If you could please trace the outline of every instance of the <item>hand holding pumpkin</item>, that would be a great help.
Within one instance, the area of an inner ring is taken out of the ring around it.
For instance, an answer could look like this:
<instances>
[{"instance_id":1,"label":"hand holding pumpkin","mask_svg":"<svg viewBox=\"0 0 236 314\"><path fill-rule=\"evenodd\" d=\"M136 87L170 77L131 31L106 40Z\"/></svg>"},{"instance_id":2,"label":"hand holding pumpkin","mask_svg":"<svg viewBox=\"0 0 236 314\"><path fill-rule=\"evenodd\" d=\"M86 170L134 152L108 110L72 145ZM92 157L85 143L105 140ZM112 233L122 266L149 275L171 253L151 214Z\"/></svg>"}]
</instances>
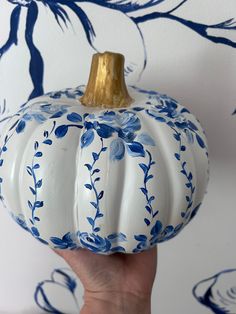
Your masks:
<instances>
[{"instance_id":1,"label":"hand holding pumpkin","mask_svg":"<svg viewBox=\"0 0 236 314\"><path fill-rule=\"evenodd\" d=\"M123 254L117 253L107 256L96 254L85 249L73 250L55 250L71 267L81 281L84 287L84 305L80 313L85 314L149 314L151 313L151 294L153 283L155 278L157 261L157 249L155 247L139 254Z\"/></svg>"}]
</instances>

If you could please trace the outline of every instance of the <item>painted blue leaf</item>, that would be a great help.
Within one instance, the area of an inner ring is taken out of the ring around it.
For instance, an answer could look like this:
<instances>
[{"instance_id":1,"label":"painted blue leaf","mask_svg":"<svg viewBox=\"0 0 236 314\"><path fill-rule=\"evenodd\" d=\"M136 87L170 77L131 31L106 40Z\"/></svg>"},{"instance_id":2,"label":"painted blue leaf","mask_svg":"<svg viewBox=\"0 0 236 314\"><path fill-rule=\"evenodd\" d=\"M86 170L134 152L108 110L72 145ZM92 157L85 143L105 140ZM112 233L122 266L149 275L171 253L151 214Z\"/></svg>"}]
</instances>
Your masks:
<instances>
[{"instance_id":1,"label":"painted blue leaf","mask_svg":"<svg viewBox=\"0 0 236 314\"><path fill-rule=\"evenodd\" d=\"M192 206L193 202L190 202L188 205L187 209L188 209Z\"/></svg>"},{"instance_id":2,"label":"painted blue leaf","mask_svg":"<svg viewBox=\"0 0 236 314\"><path fill-rule=\"evenodd\" d=\"M28 205L31 210L33 207L31 202L29 201L28 200Z\"/></svg>"},{"instance_id":3,"label":"painted blue leaf","mask_svg":"<svg viewBox=\"0 0 236 314\"><path fill-rule=\"evenodd\" d=\"M37 157L42 157L43 153L42 155L42 152L37 152L37 154L36 152L34 156Z\"/></svg>"},{"instance_id":4,"label":"painted blue leaf","mask_svg":"<svg viewBox=\"0 0 236 314\"><path fill-rule=\"evenodd\" d=\"M36 187L39 188L42 186L42 179L41 179L39 180L38 180L37 184L36 182Z\"/></svg>"},{"instance_id":5,"label":"painted blue leaf","mask_svg":"<svg viewBox=\"0 0 236 314\"><path fill-rule=\"evenodd\" d=\"M189 127L194 130L197 131L198 129L196 125L191 121L189 119L188 123Z\"/></svg>"},{"instance_id":6,"label":"painted blue leaf","mask_svg":"<svg viewBox=\"0 0 236 314\"><path fill-rule=\"evenodd\" d=\"M190 111L188 109L184 108L182 108L180 112L183 113L185 112L190 113Z\"/></svg>"},{"instance_id":7,"label":"painted blue leaf","mask_svg":"<svg viewBox=\"0 0 236 314\"><path fill-rule=\"evenodd\" d=\"M32 116L30 114L26 113L23 115L23 119L27 121L31 121L32 120Z\"/></svg>"},{"instance_id":8,"label":"painted blue leaf","mask_svg":"<svg viewBox=\"0 0 236 314\"><path fill-rule=\"evenodd\" d=\"M105 216L101 213L99 213L95 216L99 218Z\"/></svg>"},{"instance_id":9,"label":"painted blue leaf","mask_svg":"<svg viewBox=\"0 0 236 314\"><path fill-rule=\"evenodd\" d=\"M7 147L5 146L3 146L2 151L5 152L7 151Z\"/></svg>"},{"instance_id":10,"label":"painted blue leaf","mask_svg":"<svg viewBox=\"0 0 236 314\"><path fill-rule=\"evenodd\" d=\"M138 241L143 242L147 241L147 236L145 235L140 235L142 234L138 235L134 235L134 238Z\"/></svg>"},{"instance_id":11,"label":"painted blue leaf","mask_svg":"<svg viewBox=\"0 0 236 314\"><path fill-rule=\"evenodd\" d=\"M104 152L107 150L107 147L104 147L100 150Z\"/></svg>"},{"instance_id":12,"label":"painted blue leaf","mask_svg":"<svg viewBox=\"0 0 236 314\"><path fill-rule=\"evenodd\" d=\"M102 123L98 123L98 126L96 128L97 133L100 137L105 138L109 138L112 134L114 131L114 129L110 126Z\"/></svg>"},{"instance_id":13,"label":"painted blue leaf","mask_svg":"<svg viewBox=\"0 0 236 314\"><path fill-rule=\"evenodd\" d=\"M158 209L153 215L153 219L159 212Z\"/></svg>"},{"instance_id":14,"label":"painted blue leaf","mask_svg":"<svg viewBox=\"0 0 236 314\"><path fill-rule=\"evenodd\" d=\"M24 129L26 125L25 121L24 120L20 120L18 124L17 123L16 131L17 133L21 133Z\"/></svg>"},{"instance_id":15,"label":"painted blue leaf","mask_svg":"<svg viewBox=\"0 0 236 314\"><path fill-rule=\"evenodd\" d=\"M84 124L85 129L89 130L87 129L93 129L94 128L94 124L93 123L89 121L85 121Z\"/></svg>"},{"instance_id":16,"label":"painted blue leaf","mask_svg":"<svg viewBox=\"0 0 236 314\"><path fill-rule=\"evenodd\" d=\"M27 171L30 176L32 176L32 170L30 166L27 166Z\"/></svg>"},{"instance_id":17,"label":"painted blue leaf","mask_svg":"<svg viewBox=\"0 0 236 314\"><path fill-rule=\"evenodd\" d=\"M48 245L48 242L45 240L39 237L36 237L37 240L42 243L46 245Z\"/></svg>"},{"instance_id":18,"label":"painted blue leaf","mask_svg":"<svg viewBox=\"0 0 236 314\"><path fill-rule=\"evenodd\" d=\"M0 166L4 165L3 164L3 159L0 159Z\"/></svg>"},{"instance_id":19,"label":"painted blue leaf","mask_svg":"<svg viewBox=\"0 0 236 314\"><path fill-rule=\"evenodd\" d=\"M90 225L93 226L94 225L94 221L91 217L87 217L87 219Z\"/></svg>"},{"instance_id":20,"label":"painted blue leaf","mask_svg":"<svg viewBox=\"0 0 236 314\"><path fill-rule=\"evenodd\" d=\"M145 156L145 152L142 144L139 143L134 141L135 142L129 143L127 145L127 150L129 155L133 157L143 157Z\"/></svg>"},{"instance_id":21,"label":"painted blue leaf","mask_svg":"<svg viewBox=\"0 0 236 314\"><path fill-rule=\"evenodd\" d=\"M47 138L49 134L48 131L44 131L44 137L46 137Z\"/></svg>"},{"instance_id":22,"label":"painted blue leaf","mask_svg":"<svg viewBox=\"0 0 236 314\"><path fill-rule=\"evenodd\" d=\"M183 129L187 128L188 126L187 122L180 122L176 121L175 124L178 128Z\"/></svg>"},{"instance_id":23,"label":"painted blue leaf","mask_svg":"<svg viewBox=\"0 0 236 314\"><path fill-rule=\"evenodd\" d=\"M146 218L145 217L144 221L148 227L149 224L150 226L150 221Z\"/></svg>"},{"instance_id":24,"label":"painted blue leaf","mask_svg":"<svg viewBox=\"0 0 236 314\"><path fill-rule=\"evenodd\" d=\"M35 164L33 167L34 170L38 169L39 167L40 169L40 165L39 164Z\"/></svg>"},{"instance_id":25,"label":"painted blue leaf","mask_svg":"<svg viewBox=\"0 0 236 314\"><path fill-rule=\"evenodd\" d=\"M63 242L60 238L56 237L51 237L50 239L52 243L56 245L60 245L64 243Z\"/></svg>"},{"instance_id":26,"label":"painted blue leaf","mask_svg":"<svg viewBox=\"0 0 236 314\"><path fill-rule=\"evenodd\" d=\"M93 181L96 182L100 180L100 177L98 177Z\"/></svg>"},{"instance_id":27,"label":"painted blue leaf","mask_svg":"<svg viewBox=\"0 0 236 314\"><path fill-rule=\"evenodd\" d=\"M94 161L98 160L99 159L99 155L95 152L92 152L92 154Z\"/></svg>"},{"instance_id":28,"label":"painted blue leaf","mask_svg":"<svg viewBox=\"0 0 236 314\"><path fill-rule=\"evenodd\" d=\"M185 213L183 212L181 212L181 217L184 218L185 217Z\"/></svg>"},{"instance_id":29,"label":"painted blue leaf","mask_svg":"<svg viewBox=\"0 0 236 314\"><path fill-rule=\"evenodd\" d=\"M36 195L36 191L31 187L29 187L33 195Z\"/></svg>"},{"instance_id":30,"label":"painted blue leaf","mask_svg":"<svg viewBox=\"0 0 236 314\"><path fill-rule=\"evenodd\" d=\"M136 141L140 142L141 144L146 145L155 146L155 142L154 140L149 134L145 133L142 133L138 135L136 139Z\"/></svg>"},{"instance_id":31,"label":"painted blue leaf","mask_svg":"<svg viewBox=\"0 0 236 314\"><path fill-rule=\"evenodd\" d=\"M175 156L177 160L180 160L180 155L177 153L175 153Z\"/></svg>"},{"instance_id":32,"label":"painted blue leaf","mask_svg":"<svg viewBox=\"0 0 236 314\"><path fill-rule=\"evenodd\" d=\"M90 172L92 170L92 166L89 164L84 164L84 166L86 166Z\"/></svg>"},{"instance_id":33,"label":"painted blue leaf","mask_svg":"<svg viewBox=\"0 0 236 314\"><path fill-rule=\"evenodd\" d=\"M174 127L175 126L173 122L172 121L168 121L167 124L168 125L171 127Z\"/></svg>"},{"instance_id":34,"label":"painted blue leaf","mask_svg":"<svg viewBox=\"0 0 236 314\"><path fill-rule=\"evenodd\" d=\"M144 183L148 182L149 180L153 178L153 175L150 175L146 177L144 181Z\"/></svg>"},{"instance_id":35,"label":"painted blue leaf","mask_svg":"<svg viewBox=\"0 0 236 314\"><path fill-rule=\"evenodd\" d=\"M81 147L83 148L88 146L93 142L94 138L94 133L93 129L89 129L82 135L81 140Z\"/></svg>"},{"instance_id":36,"label":"painted blue leaf","mask_svg":"<svg viewBox=\"0 0 236 314\"><path fill-rule=\"evenodd\" d=\"M152 210L150 206L146 205L145 207L147 211L151 214Z\"/></svg>"},{"instance_id":37,"label":"painted blue leaf","mask_svg":"<svg viewBox=\"0 0 236 314\"><path fill-rule=\"evenodd\" d=\"M196 137L198 144L201 146L199 147L205 148L205 144L201 137L197 134L196 133Z\"/></svg>"},{"instance_id":38,"label":"painted blue leaf","mask_svg":"<svg viewBox=\"0 0 236 314\"><path fill-rule=\"evenodd\" d=\"M48 140L43 141L44 144L51 145L52 144L52 140L50 139L46 139Z\"/></svg>"},{"instance_id":39,"label":"painted blue leaf","mask_svg":"<svg viewBox=\"0 0 236 314\"><path fill-rule=\"evenodd\" d=\"M141 111L145 109L142 107L133 107L132 109L136 111Z\"/></svg>"},{"instance_id":40,"label":"painted blue leaf","mask_svg":"<svg viewBox=\"0 0 236 314\"><path fill-rule=\"evenodd\" d=\"M143 170L144 174L146 174L148 170L147 164L146 166L144 163L140 163L139 165L142 170Z\"/></svg>"},{"instance_id":41,"label":"painted blue leaf","mask_svg":"<svg viewBox=\"0 0 236 314\"><path fill-rule=\"evenodd\" d=\"M82 120L82 119L81 115L75 112L71 112L73 113L67 115L67 119L72 122L76 122L75 123L83 121Z\"/></svg>"},{"instance_id":42,"label":"painted blue leaf","mask_svg":"<svg viewBox=\"0 0 236 314\"><path fill-rule=\"evenodd\" d=\"M92 201L90 203L93 207L97 208L97 203L96 203Z\"/></svg>"},{"instance_id":43,"label":"painted blue leaf","mask_svg":"<svg viewBox=\"0 0 236 314\"><path fill-rule=\"evenodd\" d=\"M114 240L118 238L118 234L116 233L115 233L108 235L107 239L108 238L110 240Z\"/></svg>"},{"instance_id":44,"label":"painted blue leaf","mask_svg":"<svg viewBox=\"0 0 236 314\"><path fill-rule=\"evenodd\" d=\"M101 198L102 200L103 194L104 196L104 191L101 191L98 196L99 201Z\"/></svg>"},{"instance_id":45,"label":"painted blue leaf","mask_svg":"<svg viewBox=\"0 0 236 314\"><path fill-rule=\"evenodd\" d=\"M39 217L34 217L35 222L36 221L40 221Z\"/></svg>"},{"instance_id":46,"label":"painted blue leaf","mask_svg":"<svg viewBox=\"0 0 236 314\"><path fill-rule=\"evenodd\" d=\"M61 117L64 113L64 111L59 111L55 113L51 116L50 115L50 119L57 118Z\"/></svg>"},{"instance_id":47,"label":"painted blue leaf","mask_svg":"<svg viewBox=\"0 0 236 314\"><path fill-rule=\"evenodd\" d=\"M191 181L193 177L192 173L190 172L188 176L188 180Z\"/></svg>"},{"instance_id":48,"label":"painted blue leaf","mask_svg":"<svg viewBox=\"0 0 236 314\"><path fill-rule=\"evenodd\" d=\"M173 135L176 140L179 141L180 141L180 133L176 134L178 133L174 133Z\"/></svg>"},{"instance_id":49,"label":"painted blue leaf","mask_svg":"<svg viewBox=\"0 0 236 314\"><path fill-rule=\"evenodd\" d=\"M156 197L152 196L148 199L148 203L150 204L155 198Z\"/></svg>"},{"instance_id":50,"label":"painted blue leaf","mask_svg":"<svg viewBox=\"0 0 236 314\"><path fill-rule=\"evenodd\" d=\"M189 188L193 185L191 183L187 183L185 184L187 188Z\"/></svg>"},{"instance_id":51,"label":"painted blue leaf","mask_svg":"<svg viewBox=\"0 0 236 314\"><path fill-rule=\"evenodd\" d=\"M110 249L112 250L110 251L115 252L125 252L125 249L123 247L119 246L115 247Z\"/></svg>"},{"instance_id":52,"label":"painted blue leaf","mask_svg":"<svg viewBox=\"0 0 236 314\"><path fill-rule=\"evenodd\" d=\"M33 235L37 237L41 235L40 234L37 228L36 227L32 227L31 230Z\"/></svg>"},{"instance_id":53,"label":"painted blue leaf","mask_svg":"<svg viewBox=\"0 0 236 314\"><path fill-rule=\"evenodd\" d=\"M166 122L165 118L164 118L160 116L156 117L155 116L155 120L162 122Z\"/></svg>"},{"instance_id":54,"label":"painted blue leaf","mask_svg":"<svg viewBox=\"0 0 236 314\"><path fill-rule=\"evenodd\" d=\"M140 189L144 195L147 195L148 192L146 188L142 187Z\"/></svg>"},{"instance_id":55,"label":"painted blue leaf","mask_svg":"<svg viewBox=\"0 0 236 314\"><path fill-rule=\"evenodd\" d=\"M38 141L35 141L34 145L34 149L37 150L39 146L39 145Z\"/></svg>"},{"instance_id":56,"label":"painted blue leaf","mask_svg":"<svg viewBox=\"0 0 236 314\"><path fill-rule=\"evenodd\" d=\"M92 173L93 176L94 174L100 172L100 169L94 169Z\"/></svg>"},{"instance_id":57,"label":"painted blue leaf","mask_svg":"<svg viewBox=\"0 0 236 314\"><path fill-rule=\"evenodd\" d=\"M99 232L101 230L99 229L101 228L97 227L92 230L95 232Z\"/></svg>"},{"instance_id":58,"label":"painted blue leaf","mask_svg":"<svg viewBox=\"0 0 236 314\"><path fill-rule=\"evenodd\" d=\"M125 151L125 147L122 139L121 138L117 138L113 140L110 145L110 159L114 161L115 160L121 160L124 156Z\"/></svg>"},{"instance_id":59,"label":"painted blue leaf","mask_svg":"<svg viewBox=\"0 0 236 314\"><path fill-rule=\"evenodd\" d=\"M68 126L66 125L62 125L58 127L55 129L55 134L57 138L60 138L65 136L68 130Z\"/></svg>"},{"instance_id":60,"label":"painted blue leaf","mask_svg":"<svg viewBox=\"0 0 236 314\"><path fill-rule=\"evenodd\" d=\"M31 219L29 219L30 223L33 225L34 225L34 221Z\"/></svg>"},{"instance_id":61,"label":"painted blue leaf","mask_svg":"<svg viewBox=\"0 0 236 314\"><path fill-rule=\"evenodd\" d=\"M181 151L185 151L186 149L186 148L183 144L181 147Z\"/></svg>"},{"instance_id":62,"label":"painted blue leaf","mask_svg":"<svg viewBox=\"0 0 236 314\"><path fill-rule=\"evenodd\" d=\"M190 197L188 196L186 196L186 201L189 202L190 201Z\"/></svg>"},{"instance_id":63,"label":"painted blue leaf","mask_svg":"<svg viewBox=\"0 0 236 314\"><path fill-rule=\"evenodd\" d=\"M35 207L38 208L43 207L44 203L43 201L36 201L34 204Z\"/></svg>"},{"instance_id":64,"label":"painted blue leaf","mask_svg":"<svg viewBox=\"0 0 236 314\"><path fill-rule=\"evenodd\" d=\"M84 186L88 189L92 190L92 186L89 184L85 184Z\"/></svg>"}]
</instances>

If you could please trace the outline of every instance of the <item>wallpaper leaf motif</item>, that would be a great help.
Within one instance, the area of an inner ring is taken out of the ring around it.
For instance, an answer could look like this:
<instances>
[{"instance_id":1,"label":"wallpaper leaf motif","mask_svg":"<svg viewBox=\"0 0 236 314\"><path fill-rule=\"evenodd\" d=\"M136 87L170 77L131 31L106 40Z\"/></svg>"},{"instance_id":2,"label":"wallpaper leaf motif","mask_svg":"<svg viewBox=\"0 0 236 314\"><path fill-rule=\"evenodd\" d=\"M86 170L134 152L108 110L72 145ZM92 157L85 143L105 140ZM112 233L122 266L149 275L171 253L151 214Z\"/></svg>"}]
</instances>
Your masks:
<instances>
[{"instance_id":1,"label":"wallpaper leaf motif","mask_svg":"<svg viewBox=\"0 0 236 314\"><path fill-rule=\"evenodd\" d=\"M226 269L209 278L202 280L196 284L193 288L193 294L197 301L208 308L212 310L213 313L218 314L232 314L236 313L236 269Z\"/></svg>"},{"instance_id":2,"label":"wallpaper leaf motif","mask_svg":"<svg viewBox=\"0 0 236 314\"><path fill-rule=\"evenodd\" d=\"M80 0L4 0L14 4L10 19L10 28L9 35L5 43L0 48L0 60L3 55L7 53L12 46L18 44L18 34L19 24L22 14L22 7L27 10L27 14L25 28L25 41L30 54L29 74L33 85L33 89L28 98L29 99L42 95L44 92L43 82L44 74L44 61L41 53L34 43L34 30L37 23L39 7L40 3L52 12L56 22L63 32L62 23L68 28L68 23L71 23L68 10L74 13L80 21L83 27L89 45L96 51L97 50L93 43L96 36L96 31L93 26L85 11L79 6ZM211 35L207 32L212 29L223 30L236 30L236 22L234 18L212 25L203 24L183 18L172 14L185 4L188 0L181 1L167 12L162 12L154 11L147 14L134 17L128 15L135 11L137 11L155 6L167 0L148 0L144 1L126 0L91 0L86 2L94 4L108 9L112 9L122 13L135 24L137 31L140 35L140 39L142 42L144 53L144 60L142 73L146 66L147 62L147 56L145 43L145 39L140 28L140 24L155 19L163 18L175 21L189 28L206 39L215 43L219 43L236 48L236 42L223 36L217 36Z\"/></svg>"},{"instance_id":3,"label":"wallpaper leaf motif","mask_svg":"<svg viewBox=\"0 0 236 314\"><path fill-rule=\"evenodd\" d=\"M61 314L66 314L62 308L59 300L55 299L55 292L57 295L59 289L61 289L66 301L70 303L73 313L79 313L80 309L76 295L77 283L76 281L77 279L70 269L64 268L59 269L54 269L51 274L50 279L43 280L37 284L34 295L34 299L38 307L48 313Z\"/></svg>"}]
</instances>

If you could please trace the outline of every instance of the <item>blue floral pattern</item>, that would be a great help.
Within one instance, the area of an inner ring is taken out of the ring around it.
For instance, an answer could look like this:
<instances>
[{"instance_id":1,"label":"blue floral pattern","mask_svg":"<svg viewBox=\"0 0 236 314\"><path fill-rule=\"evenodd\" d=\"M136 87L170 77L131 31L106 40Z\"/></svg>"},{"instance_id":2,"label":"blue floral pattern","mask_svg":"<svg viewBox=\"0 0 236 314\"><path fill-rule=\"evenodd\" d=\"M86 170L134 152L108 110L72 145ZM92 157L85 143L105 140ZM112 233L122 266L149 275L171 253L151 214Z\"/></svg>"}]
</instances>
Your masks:
<instances>
[{"instance_id":1,"label":"blue floral pattern","mask_svg":"<svg viewBox=\"0 0 236 314\"><path fill-rule=\"evenodd\" d=\"M77 235L80 240L80 242L83 247L88 249L95 253L99 253L114 252L112 253L119 252L125 252L125 248L119 245L119 246L116 245L117 241L122 242L127 241L127 238L125 234L121 233L115 233L108 236L104 238L94 233L81 232L77 232Z\"/></svg>"},{"instance_id":2,"label":"blue floral pattern","mask_svg":"<svg viewBox=\"0 0 236 314\"><path fill-rule=\"evenodd\" d=\"M140 252L149 247L172 238L195 216L200 206L200 203L193 209L193 197L195 190L193 174L188 169L184 154L188 148L183 143L184 137L190 146L197 145L207 156L207 148L206 144L199 134L198 128L190 119L190 113L175 101L168 97L152 91L146 91L133 87L139 93L147 93L146 101L134 106L113 110L105 110L90 112L85 112L84 108L78 112L74 109L73 105L67 105L66 99L70 98L76 100L80 98L84 91L84 86L79 86L78 88L55 92L49 94L32 105L27 104L12 118L14 122L9 121L9 132L6 136L0 149L0 168L4 163L4 156L9 142L13 136L22 136L26 130L27 124L34 120L39 126L46 122L51 122L52 127L48 130L44 130L40 141L36 138L33 144L33 151L32 162L26 166L27 175L32 179L32 183L29 187L30 195L27 206L31 213L31 217L26 222L22 215L17 216L13 215L14 220L24 229L28 231L37 239L58 249L73 249L84 247L96 253L107 254L111 252L126 252L125 242L129 241L128 235L120 232L102 236L102 226L100 222L104 216L103 202L105 194L104 189L99 187L103 174L99 166L99 161L108 153L111 164L120 162L126 155L137 160L137 170L139 169L143 177L143 184L138 189L144 200L144 225L147 229L146 234L134 234L132 238L138 242L132 253ZM93 192L89 204L94 211L94 215L87 215L87 222L90 232L81 230L68 231L63 235L52 235L46 242L41 235L39 225L41 221L40 214L45 205L45 201L39 197L39 193L43 186L45 180L40 176L41 162L44 156L43 149L50 149L56 141L61 141L69 135L70 129L78 130L80 140L79 145L82 150L92 149L90 159L83 165L89 174L88 181L84 183L84 189ZM182 210L180 219L181 223L176 226L170 225L165 226L158 218L159 211L156 207L156 194L151 193L149 186L156 179L153 170L159 163L152 157L156 144L154 138L143 128L140 116L155 120L159 123L164 124L171 130L174 139L177 143L178 151L173 154L173 160L179 164L180 172L186 179L185 187L186 195L186 209ZM0 194L3 202L2 187L5 178L0 177ZM97 150L93 149L95 140ZM100 141L100 149L97 145Z\"/></svg>"},{"instance_id":3,"label":"blue floral pattern","mask_svg":"<svg viewBox=\"0 0 236 314\"><path fill-rule=\"evenodd\" d=\"M157 220L155 224L151 229L150 234L150 239L145 235L139 234L141 235L135 235L134 237L137 242L138 240L138 243L136 247L133 251L133 253L136 253L144 251L146 249L151 246L151 247L157 244L168 240L172 238L178 234L181 230L183 226L183 222L175 227L171 225L167 225L164 229L161 221Z\"/></svg>"}]
</instances>

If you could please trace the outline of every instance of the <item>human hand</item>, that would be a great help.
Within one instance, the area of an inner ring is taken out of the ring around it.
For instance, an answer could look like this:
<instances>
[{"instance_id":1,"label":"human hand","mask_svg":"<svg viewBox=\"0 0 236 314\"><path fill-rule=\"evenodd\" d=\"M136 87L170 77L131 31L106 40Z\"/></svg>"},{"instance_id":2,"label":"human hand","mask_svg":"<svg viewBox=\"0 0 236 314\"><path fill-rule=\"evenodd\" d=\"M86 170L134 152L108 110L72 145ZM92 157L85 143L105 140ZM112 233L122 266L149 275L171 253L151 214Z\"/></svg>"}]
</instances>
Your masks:
<instances>
[{"instance_id":1,"label":"human hand","mask_svg":"<svg viewBox=\"0 0 236 314\"><path fill-rule=\"evenodd\" d=\"M71 267L81 281L84 287L84 304L80 314L151 314L151 294L156 272L157 258L157 248L155 247L147 251L136 254L127 254L117 253L108 256L95 254L85 249L80 249L72 251L66 250L55 250Z\"/></svg>"}]
</instances>

